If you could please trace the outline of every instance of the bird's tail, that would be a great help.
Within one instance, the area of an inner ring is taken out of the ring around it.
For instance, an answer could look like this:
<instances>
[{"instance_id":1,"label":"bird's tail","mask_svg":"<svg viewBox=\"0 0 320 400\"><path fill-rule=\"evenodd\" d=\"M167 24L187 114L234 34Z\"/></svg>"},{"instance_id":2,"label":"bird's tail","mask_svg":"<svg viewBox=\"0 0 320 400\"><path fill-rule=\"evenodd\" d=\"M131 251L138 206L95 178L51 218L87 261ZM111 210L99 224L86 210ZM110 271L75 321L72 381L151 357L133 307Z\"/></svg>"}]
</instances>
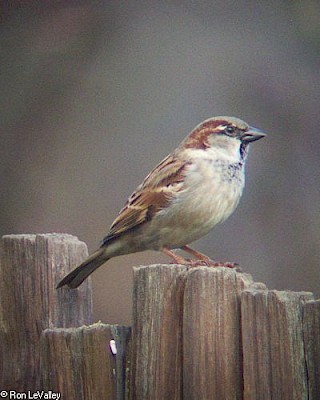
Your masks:
<instances>
[{"instance_id":1,"label":"bird's tail","mask_svg":"<svg viewBox=\"0 0 320 400\"><path fill-rule=\"evenodd\" d=\"M91 255L83 262L66 275L58 284L56 288L60 288L67 285L71 288L76 288L92 273L100 266L107 261L110 257L106 256L104 248L100 248Z\"/></svg>"}]
</instances>

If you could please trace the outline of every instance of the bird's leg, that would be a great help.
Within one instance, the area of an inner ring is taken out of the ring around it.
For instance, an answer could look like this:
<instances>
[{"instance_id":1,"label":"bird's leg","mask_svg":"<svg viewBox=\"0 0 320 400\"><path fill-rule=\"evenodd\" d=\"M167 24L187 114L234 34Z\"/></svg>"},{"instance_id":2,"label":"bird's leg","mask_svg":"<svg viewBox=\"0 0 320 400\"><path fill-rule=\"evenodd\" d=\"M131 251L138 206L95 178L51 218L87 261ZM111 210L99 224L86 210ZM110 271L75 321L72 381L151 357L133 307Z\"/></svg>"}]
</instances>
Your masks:
<instances>
[{"instance_id":1,"label":"bird's leg","mask_svg":"<svg viewBox=\"0 0 320 400\"><path fill-rule=\"evenodd\" d=\"M171 250L165 247L164 246L161 250L162 252L173 259L175 263L184 265L188 264L188 261L183 258L183 257L176 254Z\"/></svg>"},{"instance_id":2,"label":"bird's leg","mask_svg":"<svg viewBox=\"0 0 320 400\"><path fill-rule=\"evenodd\" d=\"M182 250L190 254L196 258L198 260L205 261L206 263L210 263L214 261L209 258L209 257L202 253L194 249L193 250L190 246L184 245L186 246L181 247Z\"/></svg>"},{"instance_id":3,"label":"bird's leg","mask_svg":"<svg viewBox=\"0 0 320 400\"><path fill-rule=\"evenodd\" d=\"M204 254L194 249L193 249L189 246L186 245L181 247L181 249L195 257L198 260L202 261L205 265L213 267L222 267L235 268L239 269L239 267L237 263L227 262L218 262L214 261ZM195 262L195 266L197 266L197 262Z\"/></svg>"},{"instance_id":4,"label":"bird's leg","mask_svg":"<svg viewBox=\"0 0 320 400\"><path fill-rule=\"evenodd\" d=\"M209 257L202 253L197 251L186 245L180 248L190 254L196 258L196 260L186 259L178 255L171 250L165 247L162 248L161 251L168 256L173 259L174 263L184 265L188 265L192 267L196 267L200 265L205 265L211 267L222 267L235 268L240 271L238 264L229 262L217 262L210 259Z\"/></svg>"}]
</instances>

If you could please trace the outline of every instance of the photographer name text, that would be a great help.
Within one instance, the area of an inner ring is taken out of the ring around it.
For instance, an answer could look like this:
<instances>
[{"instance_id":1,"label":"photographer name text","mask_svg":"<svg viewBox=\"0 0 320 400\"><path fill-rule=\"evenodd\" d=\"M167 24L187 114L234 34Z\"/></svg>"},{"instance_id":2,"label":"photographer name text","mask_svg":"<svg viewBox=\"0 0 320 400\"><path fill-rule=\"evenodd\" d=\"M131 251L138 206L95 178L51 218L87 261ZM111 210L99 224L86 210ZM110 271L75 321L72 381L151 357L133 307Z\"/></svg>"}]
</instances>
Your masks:
<instances>
[{"instance_id":1,"label":"photographer name text","mask_svg":"<svg viewBox=\"0 0 320 400\"><path fill-rule=\"evenodd\" d=\"M1 390L0 393L0 398L3 399L22 400L20 399L33 400L59 400L61 397L61 393L52 391L50 389L49 391L39 390L34 392L32 391L20 392L13 390Z\"/></svg>"}]
</instances>

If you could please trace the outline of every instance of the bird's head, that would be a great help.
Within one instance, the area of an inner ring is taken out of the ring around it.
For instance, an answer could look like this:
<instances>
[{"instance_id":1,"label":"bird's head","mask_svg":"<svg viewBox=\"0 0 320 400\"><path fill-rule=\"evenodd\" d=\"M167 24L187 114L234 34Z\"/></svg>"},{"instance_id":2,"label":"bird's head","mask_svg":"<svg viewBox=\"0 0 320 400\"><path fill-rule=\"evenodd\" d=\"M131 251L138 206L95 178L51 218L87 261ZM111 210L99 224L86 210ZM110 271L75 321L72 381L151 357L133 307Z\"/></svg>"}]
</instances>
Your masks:
<instances>
[{"instance_id":1,"label":"bird's head","mask_svg":"<svg viewBox=\"0 0 320 400\"><path fill-rule=\"evenodd\" d=\"M193 130L181 144L185 148L191 148L195 149L219 151L231 154L236 153L242 157L245 156L248 144L262 138L267 135L256 128L250 126L245 122L235 117L219 116L205 120L193 129Z\"/></svg>"}]
</instances>

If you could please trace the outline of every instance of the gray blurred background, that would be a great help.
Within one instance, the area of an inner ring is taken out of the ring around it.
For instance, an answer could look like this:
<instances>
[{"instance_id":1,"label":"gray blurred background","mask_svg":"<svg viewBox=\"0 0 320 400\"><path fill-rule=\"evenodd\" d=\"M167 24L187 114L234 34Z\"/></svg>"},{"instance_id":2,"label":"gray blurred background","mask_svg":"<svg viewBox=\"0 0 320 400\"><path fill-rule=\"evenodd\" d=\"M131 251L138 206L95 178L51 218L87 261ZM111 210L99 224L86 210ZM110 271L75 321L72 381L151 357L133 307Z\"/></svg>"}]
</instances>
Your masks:
<instances>
[{"instance_id":1,"label":"gray blurred background","mask_svg":"<svg viewBox=\"0 0 320 400\"><path fill-rule=\"evenodd\" d=\"M219 260L236 261L258 281L263 281L272 289L310 290L319 295L320 231L320 141L319 137L320 49L320 1L204 1L200 2L164 1L20 1L1 2L0 46L1 50L0 81L1 122L0 171L1 186L0 209L0 234L62 232L74 234L87 243L91 252L96 248L128 196L154 165L170 152L196 124L208 117L218 115L237 116L268 133L268 137L252 146L247 167L247 186L239 207L231 218L195 244L196 248ZM166 257L154 251L113 259L93 275L95 318L111 323L130 323L132 266L167 261Z\"/></svg>"}]
</instances>

